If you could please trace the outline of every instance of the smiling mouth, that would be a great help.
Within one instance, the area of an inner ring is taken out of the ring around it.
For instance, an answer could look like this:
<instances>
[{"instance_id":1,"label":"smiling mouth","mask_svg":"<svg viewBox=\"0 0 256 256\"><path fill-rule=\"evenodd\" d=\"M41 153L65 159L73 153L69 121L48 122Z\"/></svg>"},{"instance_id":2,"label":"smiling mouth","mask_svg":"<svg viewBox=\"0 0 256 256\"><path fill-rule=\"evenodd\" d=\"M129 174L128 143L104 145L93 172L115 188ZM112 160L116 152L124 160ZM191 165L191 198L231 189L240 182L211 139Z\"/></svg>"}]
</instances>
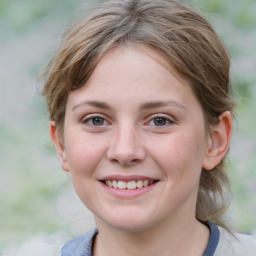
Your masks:
<instances>
[{"instance_id":1,"label":"smiling mouth","mask_svg":"<svg viewBox=\"0 0 256 256\"><path fill-rule=\"evenodd\" d=\"M104 180L103 183L109 187L119 189L123 189L132 190L141 188L149 186L158 181L150 180L133 180L126 182L127 181L117 180Z\"/></svg>"}]
</instances>

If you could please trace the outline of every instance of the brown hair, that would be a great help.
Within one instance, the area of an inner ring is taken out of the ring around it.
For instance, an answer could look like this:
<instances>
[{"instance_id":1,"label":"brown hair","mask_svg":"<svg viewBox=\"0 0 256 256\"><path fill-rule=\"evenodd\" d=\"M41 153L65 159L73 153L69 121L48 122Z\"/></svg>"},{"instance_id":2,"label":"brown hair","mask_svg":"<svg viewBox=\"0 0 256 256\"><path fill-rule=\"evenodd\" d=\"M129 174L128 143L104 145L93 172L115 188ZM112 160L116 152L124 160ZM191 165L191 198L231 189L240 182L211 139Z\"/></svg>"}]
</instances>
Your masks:
<instances>
[{"instance_id":1,"label":"brown hair","mask_svg":"<svg viewBox=\"0 0 256 256\"><path fill-rule=\"evenodd\" d=\"M66 103L69 92L78 89L86 83L100 59L110 49L129 42L142 44L152 49L162 56L176 73L189 81L193 90L201 105L205 115L206 125L216 124L221 113L229 110L233 116L234 102L230 96L231 88L229 73L230 69L230 63L228 55L221 41L212 27L202 16L195 11L175 1L161 0L112 0L98 6L89 16L77 22L65 32L60 49L46 70L45 76L46 80L42 94L46 97L51 120L55 121L58 131L62 134ZM221 217L227 208L227 202L225 198L225 190L229 191L229 183L224 168L224 159L220 164L210 171L202 170L196 209L196 216L201 222L212 221L225 227Z\"/></svg>"}]
</instances>

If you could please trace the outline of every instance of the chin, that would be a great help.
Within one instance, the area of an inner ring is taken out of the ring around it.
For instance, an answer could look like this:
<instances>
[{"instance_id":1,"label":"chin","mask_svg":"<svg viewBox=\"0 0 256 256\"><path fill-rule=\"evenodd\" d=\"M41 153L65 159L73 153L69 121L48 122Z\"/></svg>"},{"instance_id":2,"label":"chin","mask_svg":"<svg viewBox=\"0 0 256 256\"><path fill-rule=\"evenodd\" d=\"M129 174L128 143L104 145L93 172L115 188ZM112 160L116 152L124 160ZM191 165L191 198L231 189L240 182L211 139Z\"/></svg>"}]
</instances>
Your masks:
<instances>
[{"instance_id":1,"label":"chin","mask_svg":"<svg viewBox=\"0 0 256 256\"><path fill-rule=\"evenodd\" d=\"M106 225L111 227L111 228L129 232L141 232L151 228L156 224L152 217L151 219L147 216L137 213L132 214L131 212L128 212L124 214L117 214L116 216L112 216L101 218L100 219L96 217L96 222L99 227L102 225Z\"/></svg>"}]
</instances>

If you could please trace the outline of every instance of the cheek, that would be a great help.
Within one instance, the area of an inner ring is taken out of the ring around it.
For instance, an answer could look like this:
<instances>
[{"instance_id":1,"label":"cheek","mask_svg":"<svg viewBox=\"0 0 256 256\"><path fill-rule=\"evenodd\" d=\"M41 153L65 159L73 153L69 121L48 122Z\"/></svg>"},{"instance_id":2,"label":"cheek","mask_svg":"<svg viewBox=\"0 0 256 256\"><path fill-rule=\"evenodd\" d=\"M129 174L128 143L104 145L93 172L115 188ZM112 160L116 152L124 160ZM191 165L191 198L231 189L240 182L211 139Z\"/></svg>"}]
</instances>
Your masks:
<instances>
[{"instance_id":1,"label":"cheek","mask_svg":"<svg viewBox=\"0 0 256 256\"><path fill-rule=\"evenodd\" d=\"M106 150L104 145L106 145L103 140L95 138L91 138L91 136L80 135L80 137L78 133L68 137L68 140L65 145L66 147L67 159L70 169L71 175L85 176L92 175L94 171L98 164L104 156Z\"/></svg>"},{"instance_id":2,"label":"cheek","mask_svg":"<svg viewBox=\"0 0 256 256\"><path fill-rule=\"evenodd\" d=\"M72 181L75 190L81 200L84 204L89 206L93 203L92 200L94 198L95 192L94 182L95 180L95 171L100 163L104 157L105 152L104 141L96 138L92 138L84 135L75 134L69 137L69 141L67 141L66 146L67 157Z\"/></svg>"},{"instance_id":3,"label":"cheek","mask_svg":"<svg viewBox=\"0 0 256 256\"><path fill-rule=\"evenodd\" d=\"M155 159L157 159L159 165L165 170L167 175L170 175L174 177L179 180L185 175L189 178L197 173L201 172L203 153L204 143L201 137L194 133L189 132L187 133L182 133L168 136L160 143L158 142L154 148L155 155Z\"/></svg>"}]
</instances>

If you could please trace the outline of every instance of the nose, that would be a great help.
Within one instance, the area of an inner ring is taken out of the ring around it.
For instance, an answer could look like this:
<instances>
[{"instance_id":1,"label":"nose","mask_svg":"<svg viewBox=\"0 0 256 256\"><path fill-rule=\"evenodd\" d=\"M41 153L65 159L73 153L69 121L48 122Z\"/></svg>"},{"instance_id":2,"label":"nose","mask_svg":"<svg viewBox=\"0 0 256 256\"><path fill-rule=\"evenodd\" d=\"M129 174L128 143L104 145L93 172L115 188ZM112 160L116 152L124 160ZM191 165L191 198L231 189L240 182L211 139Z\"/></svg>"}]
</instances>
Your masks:
<instances>
[{"instance_id":1,"label":"nose","mask_svg":"<svg viewBox=\"0 0 256 256\"><path fill-rule=\"evenodd\" d=\"M136 131L136 129L132 127L124 126L122 127L117 128L113 135L112 140L108 148L107 155L107 157L111 162L118 163L123 166L131 166L139 163L143 161L146 155L146 152L140 137L139 135L139 131Z\"/></svg>"}]
</instances>

